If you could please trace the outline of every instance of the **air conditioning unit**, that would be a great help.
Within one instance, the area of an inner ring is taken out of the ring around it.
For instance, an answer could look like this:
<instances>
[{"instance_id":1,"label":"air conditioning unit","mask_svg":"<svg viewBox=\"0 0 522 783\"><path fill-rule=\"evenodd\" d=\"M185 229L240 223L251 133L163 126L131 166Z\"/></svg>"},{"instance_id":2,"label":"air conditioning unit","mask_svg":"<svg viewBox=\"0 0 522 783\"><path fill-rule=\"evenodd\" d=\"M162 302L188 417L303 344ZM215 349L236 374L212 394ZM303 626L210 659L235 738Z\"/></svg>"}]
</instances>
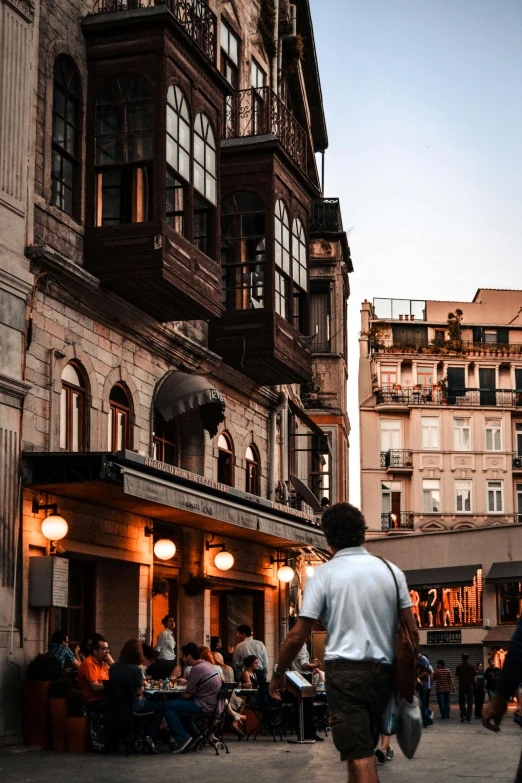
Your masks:
<instances>
[{"instance_id":1,"label":"air conditioning unit","mask_svg":"<svg viewBox=\"0 0 522 783\"><path fill-rule=\"evenodd\" d=\"M522 468L522 457L514 457L513 460L513 468Z\"/></svg>"}]
</instances>

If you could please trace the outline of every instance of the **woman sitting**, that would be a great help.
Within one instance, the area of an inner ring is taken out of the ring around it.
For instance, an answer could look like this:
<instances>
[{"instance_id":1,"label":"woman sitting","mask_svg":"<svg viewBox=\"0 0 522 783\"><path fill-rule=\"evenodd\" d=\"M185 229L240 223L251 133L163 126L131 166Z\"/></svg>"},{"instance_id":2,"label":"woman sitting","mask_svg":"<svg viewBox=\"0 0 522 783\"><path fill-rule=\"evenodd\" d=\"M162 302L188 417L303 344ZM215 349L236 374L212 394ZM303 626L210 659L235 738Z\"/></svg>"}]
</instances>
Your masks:
<instances>
[{"instance_id":1,"label":"woman sitting","mask_svg":"<svg viewBox=\"0 0 522 783\"><path fill-rule=\"evenodd\" d=\"M248 655L243 662L243 669L241 675L241 688L259 688L259 680L256 672L259 666L259 659L254 655Z\"/></svg>"},{"instance_id":2,"label":"woman sitting","mask_svg":"<svg viewBox=\"0 0 522 783\"><path fill-rule=\"evenodd\" d=\"M244 707L244 701L235 692L231 692L227 708L227 713L232 719L231 725L232 729L236 734L240 740L245 737L245 733L241 730L240 723L246 720L246 716L242 714ZM216 665L220 667L224 682L233 683L235 679L233 669L225 664L222 654L217 651L213 653Z\"/></svg>"}]
</instances>

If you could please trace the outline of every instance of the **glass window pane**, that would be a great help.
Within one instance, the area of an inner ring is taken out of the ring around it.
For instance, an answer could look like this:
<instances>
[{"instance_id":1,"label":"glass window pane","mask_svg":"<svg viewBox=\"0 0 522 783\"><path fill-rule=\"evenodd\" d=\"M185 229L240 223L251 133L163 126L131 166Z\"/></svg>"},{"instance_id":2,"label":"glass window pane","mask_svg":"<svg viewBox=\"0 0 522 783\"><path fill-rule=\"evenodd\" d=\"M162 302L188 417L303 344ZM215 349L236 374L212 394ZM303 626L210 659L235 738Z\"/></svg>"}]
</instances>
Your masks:
<instances>
[{"instance_id":1,"label":"glass window pane","mask_svg":"<svg viewBox=\"0 0 522 783\"><path fill-rule=\"evenodd\" d=\"M190 159L189 154L182 149L180 149L179 154L179 172L185 180L190 181Z\"/></svg>"},{"instance_id":2,"label":"glass window pane","mask_svg":"<svg viewBox=\"0 0 522 783\"><path fill-rule=\"evenodd\" d=\"M62 388L61 392L60 405L60 448L65 449L67 448L67 389Z\"/></svg>"},{"instance_id":3,"label":"glass window pane","mask_svg":"<svg viewBox=\"0 0 522 783\"><path fill-rule=\"evenodd\" d=\"M61 380L73 385L80 387L84 386L83 385L77 370L73 365L69 363L64 368L61 375Z\"/></svg>"},{"instance_id":4,"label":"glass window pane","mask_svg":"<svg viewBox=\"0 0 522 783\"><path fill-rule=\"evenodd\" d=\"M194 186L200 193L204 194L205 177L204 173L204 169L199 164L195 163L194 166Z\"/></svg>"}]
</instances>

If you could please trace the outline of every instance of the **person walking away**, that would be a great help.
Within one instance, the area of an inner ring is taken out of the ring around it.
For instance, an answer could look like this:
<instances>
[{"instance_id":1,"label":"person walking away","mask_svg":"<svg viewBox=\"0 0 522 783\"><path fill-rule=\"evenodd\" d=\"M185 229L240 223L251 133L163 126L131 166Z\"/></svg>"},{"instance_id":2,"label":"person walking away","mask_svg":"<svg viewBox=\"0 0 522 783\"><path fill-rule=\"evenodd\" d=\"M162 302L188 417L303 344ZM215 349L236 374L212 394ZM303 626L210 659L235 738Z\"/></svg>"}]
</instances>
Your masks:
<instances>
[{"instance_id":1,"label":"person walking away","mask_svg":"<svg viewBox=\"0 0 522 783\"><path fill-rule=\"evenodd\" d=\"M176 643L174 635L174 630L176 626L174 617L171 615L166 615L162 620L164 630L158 635L155 649L158 654L158 660L161 660L170 662L174 665L176 657L175 649L176 647Z\"/></svg>"},{"instance_id":2,"label":"person walking away","mask_svg":"<svg viewBox=\"0 0 522 783\"><path fill-rule=\"evenodd\" d=\"M485 686L488 696L488 700L491 701L494 693L497 689L499 678L502 670L496 666L494 657L490 657L488 660L488 666L484 672Z\"/></svg>"},{"instance_id":3,"label":"person walking away","mask_svg":"<svg viewBox=\"0 0 522 783\"><path fill-rule=\"evenodd\" d=\"M364 547L366 525L364 517L358 509L347 503L339 503L326 510L322 517L321 524L333 558L315 569L313 579L308 579L305 587L300 616L283 643L270 684L270 696L280 700L278 689L282 686L284 674L301 649L315 621L319 619L327 631L324 661L328 699L334 743L343 760L347 760L350 783L379 783L374 751L379 739L380 720L392 693L397 625L397 581L401 616L416 639L417 633L411 607L412 603L404 574L397 567L372 556Z\"/></svg>"},{"instance_id":4,"label":"person walking away","mask_svg":"<svg viewBox=\"0 0 522 783\"><path fill-rule=\"evenodd\" d=\"M476 665L474 694L475 706L474 714L476 720L481 718L485 694L485 680L483 666L482 662Z\"/></svg>"},{"instance_id":5,"label":"person walking away","mask_svg":"<svg viewBox=\"0 0 522 783\"><path fill-rule=\"evenodd\" d=\"M258 659L259 665L257 671L257 675L260 685L266 681L268 674L268 660L266 648L262 641L252 638L252 629L246 624L238 626L236 634L238 642L233 654L233 666L238 680L240 679L245 659L249 656L254 656Z\"/></svg>"},{"instance_id":6,"label":"person walking away","mask_svg":"<svg viewBox=\"0 0 522 783\"><path fill-rule=\"evenodd\" d=\"M425 655L419 654L417 661L417 670L418 672L416 689L418 693L422 719L422 724L424 728L430 727L433 723L429 713L429 694L431 690L431 667L428 659Z\"/></svg>"},{"instance_id":7,"label":"person walking away","mask_svg":"<svg viewBox=\"0 0 522 783\"><path fill-rule=\"evenodd\" d=\"M500 731L500 724L507 709L510 697L513 692L522 680L522 615L511 640L506 658L498 680L497 688L488 702L482 709L482 722L483 726L495 732ZM521 755L514 783L522 783L522 755Z\"/></svg>"},{"instance_id":8,"label":"person walking away","mask_svg":"<svg viewBox=\"0 0 522 783\"><path fill-rule=\"evenodd\" d=\"M460 710L460 722L472 722L474 690L476 680L475 669L469 662L469 657L467 653L462 653L462 662L456 667L456 677L458 681L459 706Z\"/></svg>"},{"instance_id":9,"label":"person walking away","mask_svg":"<svg viewBox=\"0 0 522 783\"><path fill-rule=\"evenodd\" d=\"M453 677L450 669L446 667L443 659L437 660L437 666L432 678L435 683L437 700L439 707L441 719L450 719L450 691L455 692L456 690Z\"/></svg>"}]
</instances>

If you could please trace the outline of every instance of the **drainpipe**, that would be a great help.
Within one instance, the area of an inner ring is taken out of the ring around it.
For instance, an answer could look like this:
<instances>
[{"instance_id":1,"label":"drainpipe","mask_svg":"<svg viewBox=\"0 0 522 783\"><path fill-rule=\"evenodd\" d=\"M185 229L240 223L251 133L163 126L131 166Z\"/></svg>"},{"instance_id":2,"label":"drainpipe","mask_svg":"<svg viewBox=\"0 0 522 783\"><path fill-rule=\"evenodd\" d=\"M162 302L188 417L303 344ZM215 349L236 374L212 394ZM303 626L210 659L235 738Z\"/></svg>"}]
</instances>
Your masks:
<instances>
[{"instance_id":1,"label":"drainpipe","mask_svg":"<svg viewBox=\"0 0 522 783\"><path fill-rule=\"evenodd\" d=\"M286 392L285 395L285 405L282 412L280 445L281 453L281 477L283 492L283 502L286 503L289 498L288 488L289 474L289 461L288 446L289 438L288 434L289 430L288 424L289 422L287 405L286 400Z\"/></svg>"},{"instance_id":2,"label":"drainpipe","mask_svg":"<svg viewBox=\"0 0 522 783\"><path fill-rule=\"evenodd\" d=\"M278 405L271 410L270 415L270 437L268 491L269 499L275 501L276 484L277 458L277 417L286 408L287 402L287 398L286 393L280 391L280 400Z\"/></svg>"}]
</instances>

